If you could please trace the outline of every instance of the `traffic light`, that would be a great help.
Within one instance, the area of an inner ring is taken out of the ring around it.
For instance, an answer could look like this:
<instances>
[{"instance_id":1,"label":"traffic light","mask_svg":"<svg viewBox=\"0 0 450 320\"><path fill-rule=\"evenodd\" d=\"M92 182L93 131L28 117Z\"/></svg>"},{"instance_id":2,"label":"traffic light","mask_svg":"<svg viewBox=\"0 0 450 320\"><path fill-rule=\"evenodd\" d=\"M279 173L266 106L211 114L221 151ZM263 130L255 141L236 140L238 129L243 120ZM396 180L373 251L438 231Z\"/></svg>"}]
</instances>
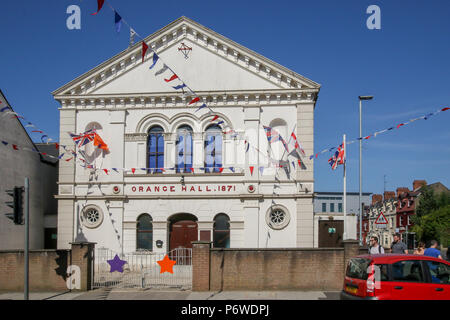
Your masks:
<instances>
[{"instance_id":1,"label":"traffic light","mask_svg":"<svg viewBox=\"0 0 450 320\"><path fill-rule=\"evenodd\" d=\"M22 224L23 220L23 187L14 187L14 189L10 190L6 190L6 192L9 196L13 197L12 201L9 201L5 202L7 206L13 208L13 213L8 213L4 214L10 219L13 220L15 224Z\"/></svg>"}]
</instances>

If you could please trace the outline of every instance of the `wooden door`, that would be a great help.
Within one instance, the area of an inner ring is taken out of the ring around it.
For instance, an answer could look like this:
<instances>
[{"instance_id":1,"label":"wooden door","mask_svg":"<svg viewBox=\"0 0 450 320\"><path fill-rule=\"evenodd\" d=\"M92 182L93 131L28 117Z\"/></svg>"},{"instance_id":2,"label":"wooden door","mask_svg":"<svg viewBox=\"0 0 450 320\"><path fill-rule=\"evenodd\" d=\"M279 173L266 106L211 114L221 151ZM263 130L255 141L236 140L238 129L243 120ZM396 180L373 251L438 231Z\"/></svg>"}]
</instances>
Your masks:
<instances>
[{"instance_id":1,"label":"wooden door","mask_svg":"<svg viewBox=\"0 0 450 320\"><path fill-rule=\"evenodd\" d=\"M192 248L191 241L198 241L198 228L196 222L192 221L184 220L186 221L179 221L173 224L172 225L172 229L170 235L170 250L177 248Z\"/></svg>"},{"instance_id":2,"label":"wooden door","mask_svg":"<svg viewBox=\"0 0 450 320\"><path fill-rule=\"evenodd\" d=\"M326 248L343 247L343 220L326 220L324 221L319 221L319 248Z\"/></svg>"}]
</instances>

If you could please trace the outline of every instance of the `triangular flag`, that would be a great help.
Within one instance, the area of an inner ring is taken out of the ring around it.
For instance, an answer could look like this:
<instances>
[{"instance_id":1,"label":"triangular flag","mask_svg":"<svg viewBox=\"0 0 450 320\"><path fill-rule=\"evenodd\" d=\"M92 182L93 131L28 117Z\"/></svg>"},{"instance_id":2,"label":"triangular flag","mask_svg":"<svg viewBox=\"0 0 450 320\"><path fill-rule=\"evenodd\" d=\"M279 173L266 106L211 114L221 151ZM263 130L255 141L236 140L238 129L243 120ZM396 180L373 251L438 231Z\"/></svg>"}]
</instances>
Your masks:
<instances>
[{"instance_id":1,"label":"triangular flag","mask_svg":"<svg viewBox=\"0 0 450 320\"><path fill-rule=\"evenodd\" d=\"M397 129L405 124L402 123L397 125Z\"/></svg>"},{"instance_id":2,"label":"triangular flag","mask_svg":"<svg viewBox=\"0 0 450 320\"><path fill-rule=\"evenodd\" d=\"M264 167L262 166L260 167L259 168L260 173L262 176L264 169Z\"/></svg>"},{"instance_id":3,"label":"triangular flag","mask_svg":"<svg viewBox=\"0 0 450 320\"><path fill-rule=\"evenodd\" d=\"M129 47L133 46L134 44L136 32L130 27L130 38Z\"/></svg>"},{"instance_id":4,"label":"triangular flag","mask_svg":"<svg viewBox=\"0 0 450 320\"><path fill-rule=\"evenodd\" d=\"M251 175L253 175L253 173L254 167L252 166L248 167L250 168Z\"/></svg>"},{"instance_id":5,"label":"triangular flag","mask_svg":"<svg viewBox=\"0 0 450 320\"><path fill-rule=\"evenodd\" d=\"M13 149L15 150L19 150L17 145L13 144L12 145Z\"/></svg>"},{"instance_id":6,"label":"triangular flag","mask_svg":"<svg viewBox=\"0 0 450 320\"><path fill-rule=\"evenodd\" d=\"M217 115L215 115L212 120L209 121L212 122L219 118L219 116Z\"/></svg>"},{"instance_id":7,"label":"triangular flag","mask_svg":"<svg viewBox=\"0 0 450 320\"><path fill-rule=\"evenodd\" d=\"M229 167L230 171L232 171L234 173L235 172L234 167Z\"/></svg>"},{"instance_id":8,"label":"triangular flag","mask_svg":"<svg viewBox=\"0 0 450 320\"><path fill-rule=\"evenodd\" d=\"M220 167L219 170L220 173L222 173L224 168L222 167Z\"/></svg>"},{"instance_id":9,"label":"triangular flag","mask_svg":"<svg viewBox=\"0 0 450 320\"><path fill-rule=\"evenodd\" d=\"M197 97L193 99L189 102L188 106L189 105L190 105L199 101L200 99L200 97Z\"/></svg>"},{"instance_id":10,"label":"triangular flag","mask_svg":"<svg viewBox=\"0 0 450 320\"><path fill-rule=\"evenodd\" d=\"M116 30L119 34L121 27L122 23L122 19L120 15L115 11L114 10L115 16L115 24Z\"/></svg>"},{"instance_id":11,"label":"triangular flag","mask_svg":"<svg viewBox=\"0 0 450 320\"><path fill-rule=\"evenodd\" d=\"M136 169L135 168L131 168L132 173L134 174Z\"/></svg>"},{"instance_id":12,"label":"triangular flag","mask_svg":"<svg viewBox=\"0 0 450 320\"><path fill-rule=\"evenodd\" d=\"M103 170L108 176L108 170L107 169L103 169Z\"/></svg>"},{"instance_id":13,"label":"triangular flag","mask_svg":"<svg viewBox=\"0 0 450 320\"><path fill-rule=\"evenodd\" d=\"M148 68L151 69L154 67L157 62L159 58L159 57L155 52L153 55L153 62L151 66Z\"/></svg>"},{"instance_id":14,"label":"triangular flag","mask_svg":"<svg viewBox=\"0 0 450 320\"><path fill-rule=\"evenodd\" d=\"M187 86L186 85L186 84L183 83L183 84L177 86L173 86L174 89L177 90L181 89Z\"/></svg>"},{"instance_id":15,"label":"triangular flag","mask_svg":"<svg viewBox=\"0 0 450 320\"><path fill-rule=\"evenodd\" d=\"M174 80L178 78L179 77L175 74L174 74L170 77L172 78L167 79L163 79L166 81L164 82L169 82Z\"/></svg>"},{"instance_id":16,"label":"triangular flag","mask_svg":"<svg viewBox=\"0 0 450 320\"><path fill-rule=\"evenodd\" d=\"M96 15L101 9L104 3L104 0L97 0L98 7L97 12L93 13L92 14L92 15Z\"/></svg>"},{"instance_id":17,"label":"triangular flag","mask_svg":"<svg viewBox=\"0 0 450 320\"><path fill-rule=\"evenodd\" d=\"M148 50L148 46L143 40L142 42L142 62L144 62L145 55L147 50Z\"/></svg>"},{"instance_id":18,"label":"triangular flag","mask_svg":"<svg viewBox=\"0 0 450 320\"><path fill-rule=\"evenodd\" d=\"M165 64L163 64L163 67L155 73L155 76L157 76L163 73L169 69L167 65Z\"/></svg>"},{"instance_id":19,"label":"triangular flag","mask_svg":"<svg viewBox=\"0 0 450 320\"><path fill-rule=\"evenodd\" d=\"M443 107L445 108L441 109L441 111L445 111L450 110L450 107Z\"/></svg>"},{"instance_id":20,"label":"triangular flag","mask_svg":"<svg viewBox=\"0 0 450 320\"><path fill-rule=\"evenodd\" d=\"M202 104L195 112L199 111L200 110L203 108L207 107L207 105L206 104Z\"/></svg>"}]
</instances>

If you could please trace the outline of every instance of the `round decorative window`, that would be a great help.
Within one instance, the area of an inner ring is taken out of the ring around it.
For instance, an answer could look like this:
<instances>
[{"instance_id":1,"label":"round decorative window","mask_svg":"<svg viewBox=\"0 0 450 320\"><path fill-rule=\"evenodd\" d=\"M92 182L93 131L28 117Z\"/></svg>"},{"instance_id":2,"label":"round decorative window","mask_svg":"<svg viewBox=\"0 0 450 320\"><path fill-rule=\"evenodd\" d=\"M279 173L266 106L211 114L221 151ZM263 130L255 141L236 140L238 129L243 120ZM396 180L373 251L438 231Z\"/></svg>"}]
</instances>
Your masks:
<instances>
[{"instance_id":1,"label":"round decorative window","mask_svg":"<svg viewBox=\"0 0 450 320\"><path fill-rule=\"evenodd\" d=\"M274 206L270 208L269 209L266 215L266 221L269 226L273 229L278 230L280 230L284 228L288 225L290 220L290 216L286 208L279 206Z\"/></svg>"},{"instance_id":2,"label":"round decorative window","mask_svg":"<svg viewBox=\"0 0 450 320\"><path fill-rule=\"evenodd\" d=\"M101 225L101 224L103 220L103 213L99 207L95 206L89 206L83 209L82 218L83 225L89 228L96 228Z\"/></svg>"}]
</instances>

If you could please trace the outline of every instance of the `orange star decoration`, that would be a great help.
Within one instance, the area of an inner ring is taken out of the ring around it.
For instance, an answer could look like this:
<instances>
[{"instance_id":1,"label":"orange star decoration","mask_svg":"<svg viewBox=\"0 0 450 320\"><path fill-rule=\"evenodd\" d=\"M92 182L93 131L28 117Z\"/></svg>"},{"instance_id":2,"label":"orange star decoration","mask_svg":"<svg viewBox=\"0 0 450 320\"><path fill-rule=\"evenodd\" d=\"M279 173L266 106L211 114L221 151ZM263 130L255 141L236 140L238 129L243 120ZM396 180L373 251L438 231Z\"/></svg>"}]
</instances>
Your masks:
<instances>
[{"instance_id":1,"label":"orange star decoration","mask_svg":"<svg viewBox=\"0 0 450 320\"><path fill-rule=\"evenodd\" d=\"M173 267L176 263L177 262L169 259L168 255L165 255L164 259L156 262L160 265L161 269L160 273L168 272L173 274Z\"/></svg>"}]
</instances>

